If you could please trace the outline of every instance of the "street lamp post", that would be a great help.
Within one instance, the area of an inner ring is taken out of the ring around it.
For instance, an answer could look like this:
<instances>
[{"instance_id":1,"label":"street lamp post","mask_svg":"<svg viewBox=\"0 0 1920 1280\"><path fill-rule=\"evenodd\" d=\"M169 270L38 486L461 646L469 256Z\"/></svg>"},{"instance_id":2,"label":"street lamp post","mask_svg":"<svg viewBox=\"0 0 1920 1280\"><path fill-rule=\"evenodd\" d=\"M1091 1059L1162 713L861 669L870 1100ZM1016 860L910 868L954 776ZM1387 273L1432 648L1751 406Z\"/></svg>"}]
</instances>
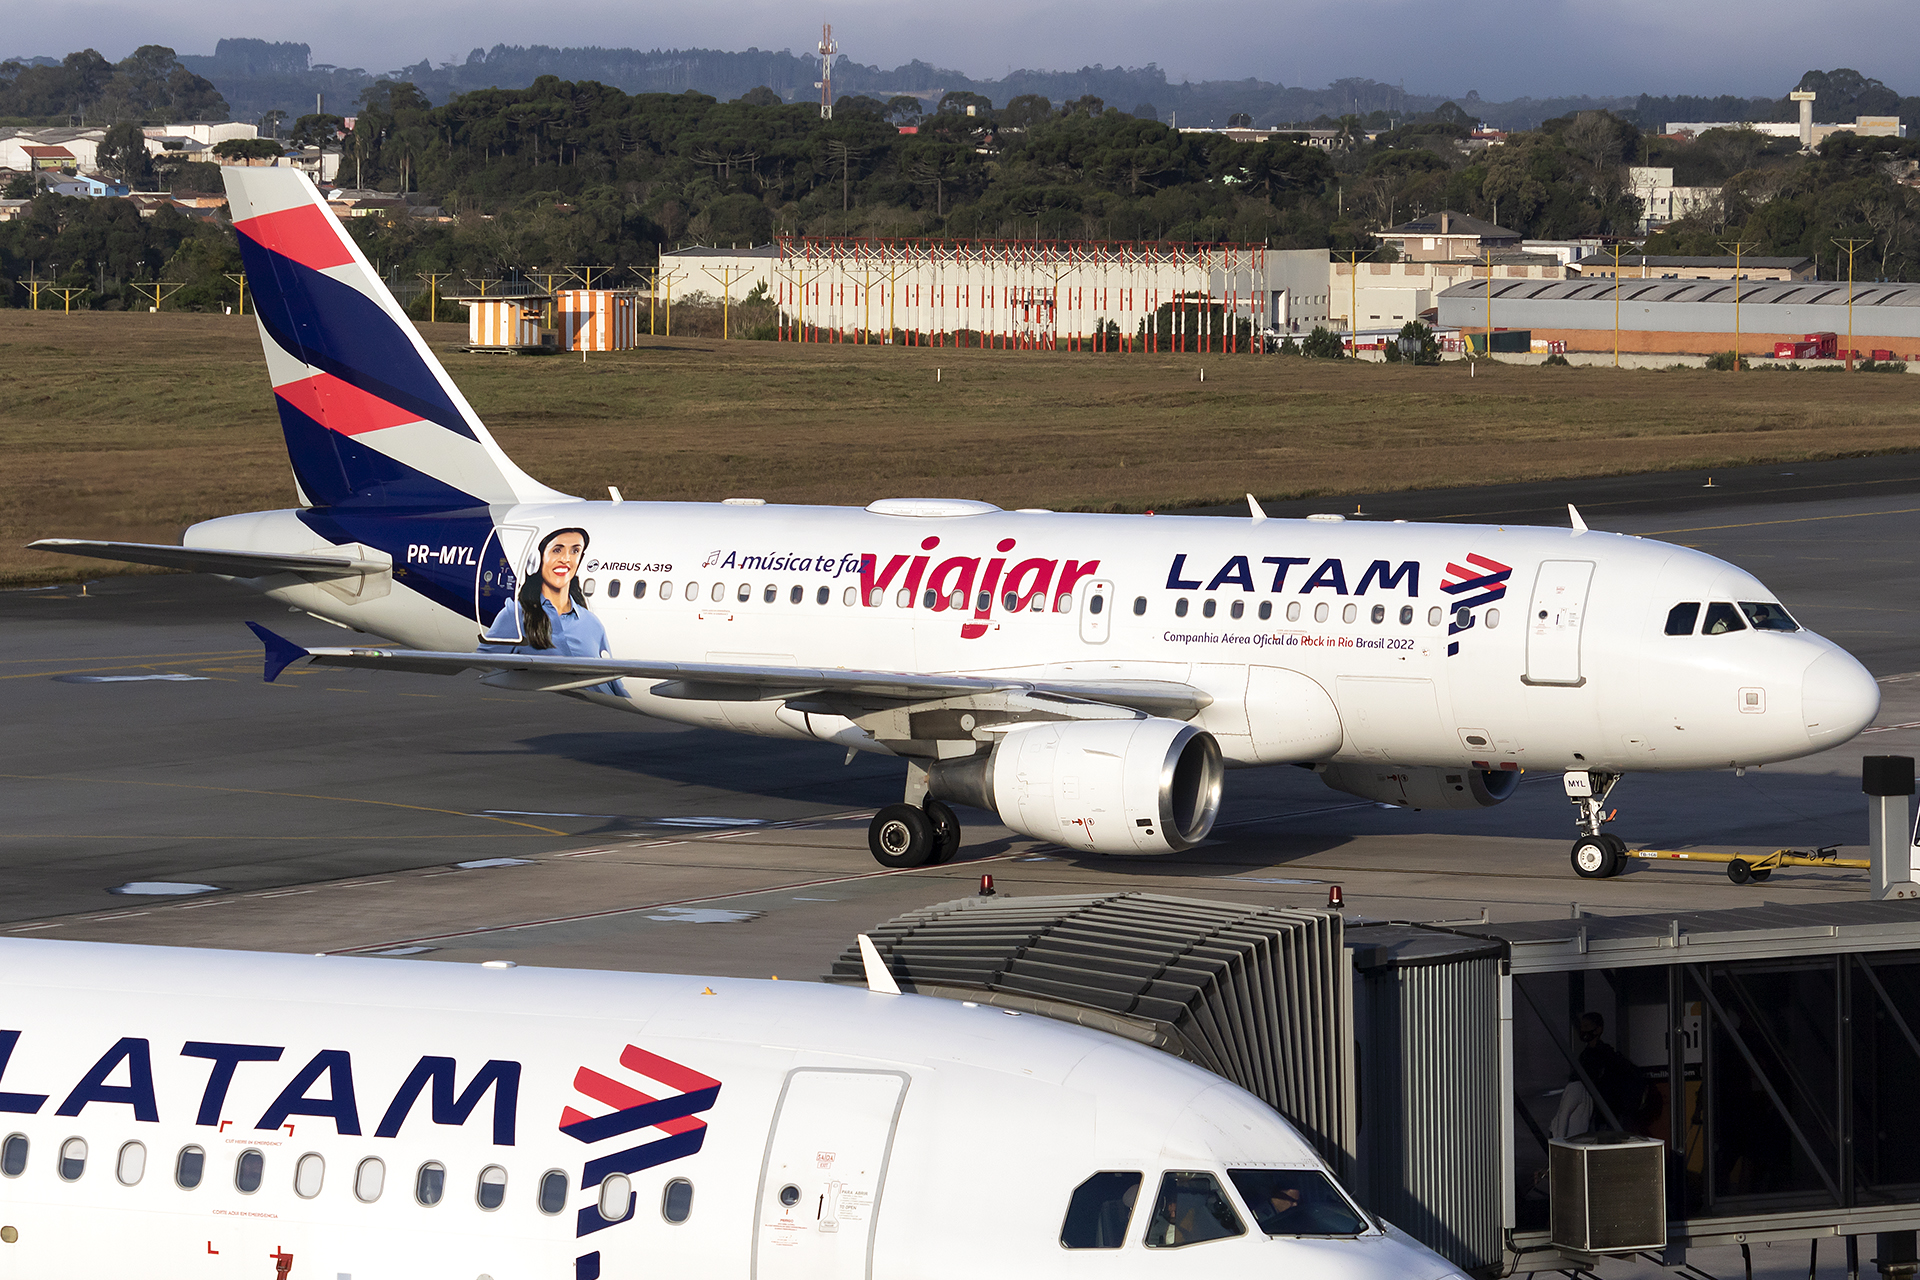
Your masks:
<instances>
[{"instance_id":1,"label":"street lamp post","mask_svg":"<svg viewBox=\"0 0 1920 1280\"><path fill-rule=\"evenodd\" d=\"M1731 251L1735 258L1733 282L1734 290L1735 318L1736 322L1733 367L1737 373L1741 367L1741 341L1740 290L1741 268L1740 263L1743 252L1758 247L1755 243L1737 242L1720 242L1719 247L1724 251Z\"/></svg>"},{"instance_id":2,"label":"street lamp post","mask_svg":"<svg viewBox=\"0 0 1920 1280\"><path fill-rule=\"evenodd\" d=\"M1854 293L1854 256L1857 250L1873 244L1873 239L1850 239L1835 239L1831 242L1846 252L1848 267L1848 352L1846 358L1846 367L1850 372L1853 368L1854 340L1853 303Z\"/></svg>"}]
</instances>

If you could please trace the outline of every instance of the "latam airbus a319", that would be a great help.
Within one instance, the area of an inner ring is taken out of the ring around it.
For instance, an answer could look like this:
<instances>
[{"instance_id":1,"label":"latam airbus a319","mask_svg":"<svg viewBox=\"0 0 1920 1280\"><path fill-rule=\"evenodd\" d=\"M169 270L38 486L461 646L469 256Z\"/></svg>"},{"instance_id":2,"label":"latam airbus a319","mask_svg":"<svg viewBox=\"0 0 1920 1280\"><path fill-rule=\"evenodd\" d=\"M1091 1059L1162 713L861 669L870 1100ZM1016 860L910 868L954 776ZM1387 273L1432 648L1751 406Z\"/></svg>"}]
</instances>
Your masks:
<instances>
[{"instance_id":1,"label":"latam airbus a319","mask_svg":"<svg viewBox=\"0 0 1920 1280\"><path fill-rule=\"evenodd\" d=\"M1578 816L1572 863L1583 877L1615 874L1627 846L1602 826L1606 795L1624 773L1746 767L1803 756L1847 741L1873 719L1880 701L1873 677L1839 646L1800 627L1765 584L1733 565L1682 546L1574 528L1266 519L1252 501L1247 520L1008 511L967 499L882 499L863 509L769 505L751 498L704 504L580 500L534 481L498 446L309 182L288 170L227 169L225 179L298 492L297 508L216 518L190 527L180 548L49 538L35 547L222 574L281 603L389 642L306 650L264 630L269 680L291 662L439 673L478 671L491 686L556 692L671 721L899 756L907 765L903 798L874 817L869 847L883 865L905 867L952 858L962 838L950 801L989 810L1014 831L1079 851L1156 854L1188 849L1209 835L1229 767L1308 765L1336 790L1424 809L1472 809L1506 800L1524 769L1561 771Z\"/></svg>"}]
</instances>

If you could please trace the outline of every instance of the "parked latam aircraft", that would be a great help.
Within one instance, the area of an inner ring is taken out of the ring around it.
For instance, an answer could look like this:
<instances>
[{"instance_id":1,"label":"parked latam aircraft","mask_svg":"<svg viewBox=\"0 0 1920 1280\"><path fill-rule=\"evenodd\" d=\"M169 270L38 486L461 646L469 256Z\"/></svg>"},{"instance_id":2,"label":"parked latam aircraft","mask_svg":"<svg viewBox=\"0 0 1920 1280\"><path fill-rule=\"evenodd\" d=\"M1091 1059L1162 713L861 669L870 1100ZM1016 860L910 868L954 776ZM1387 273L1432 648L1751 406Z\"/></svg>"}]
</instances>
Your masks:
<instances>
[{"instance_id":1,"label":"parked latam aircraft","mask_svg":"<svg viewBox=\"0 0 1920 1280\"><path fill-rule=\"evenodd\" d=\"M290 661L447 674L477 669L492 686L558 692L672 721L902 756L906 795L873 819L869 846L886 866L950 859L961 839L949 800L993 811L1012 830L1079 850L1118 853L1182 851L1206 837L1217 815L1225 766L1307 764L1335 789L1400 806L1471 809L1504 801L1524 768L1562 771L1579 816L1572 862L1583 877L1617 872L1626 844L1601 828L1605 797L1622 773L1737 767L1790 759L1846 742L1877 713L1876 681L1840 647L1801 628L1762 583L1733 565L1683 547L1589 530L1521 527L1266 519L1254 503L1248 520L1066 514L944 499L880 499L863 510L769 505L752 498L706 504L580 501L535 482L502 452L309 182L289 170L224 171L301 506L228 517L191 526L181 548L47 539L35 547L224 574L276 601L399 644L304 650L266 632L269 680Z\"/></svg>"},{"instance_id":2,"label":"parked latam aircraft","mask_svg":"<svg viewBox=\"0 0 1920 1280\"><path fill-rule=\"evenodd\" d=\"M53 1280L114 1274L246 1280L653 1276L815 1280L976 1280L981 1276L1299 1277L1303 1280L1464 1280L1446 1261L1355 1206L1307 1142L1259 1099L1189 1063L1101 1032L994 1008L896 992L873 954L880 990L775 982L1 939L0 1190L0 1277Z\"/></svg>"}]
</instances>

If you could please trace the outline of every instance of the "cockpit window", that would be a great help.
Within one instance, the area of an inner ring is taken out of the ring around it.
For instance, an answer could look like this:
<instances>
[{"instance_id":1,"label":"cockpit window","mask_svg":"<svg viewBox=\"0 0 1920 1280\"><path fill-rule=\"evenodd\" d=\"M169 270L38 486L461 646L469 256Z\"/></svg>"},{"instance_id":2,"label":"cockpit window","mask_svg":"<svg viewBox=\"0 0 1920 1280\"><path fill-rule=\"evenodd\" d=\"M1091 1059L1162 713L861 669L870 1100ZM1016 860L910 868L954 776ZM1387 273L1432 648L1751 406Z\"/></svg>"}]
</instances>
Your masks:
<instances>
[{"instance_id":1,"label":"cockpit window","mask_svg":"<svg viewBox=\"0 0 1920 1280\"><path fill-rule=\"evenodd\" d=\"M1143 1177L1139 1172L1101 1172L1093 1175L1075 1189L1061 1229L1060 1244L1067 1249L1114 1249L1121 1248Z\"/></svg>"},{"instance_id":2,"label":"cockpit window","mask_svg":"<svg viewBox=\"0 0 1920 1280\"><path fill-rule=\"evenodd\" d=\"M1740 606L1755 631L1795 632L1801 628L1780 604L1769 602L1741 602Z\"/></svg>"},{"instance_id":3,"label":"cockpit window","mask_svg":"<svg viewBox=\"0 0 1920 1280\"><path fill-rule=\"evenodd\" d=\"M1150 1248L1172 1248L1245 1235L1245 1227L1213 1175L1203 1172L1169 1172L1163 1176L1144 1243Z\"/></svg>"},{"instance_id":4,"label":"cockpit window","mask_svg":"<svg viewBox=\"0 0 1920 1280\"><path fill-rule=\"evenodd\" d=\"M1255 1218L1258 1227L1267 1235L1315 1236L1353 1236L1368 1230L1370 1224L1346 1199L1323 1172L1310 1169L1232 1169L1229 1176Z\"/></svg>"},{"instance_id":5,"label":"cockpit window","mask_svg":"<svg viewBox=\"0 0 1920 1280\"><path fill-rule=\"evenodd\" d=\"M1700 610L1700 602L1686 602L1674 606L1668 614L1665 626L1665 634L1671 636L1688 636L1693 634Z\"/></svg>"},{"instance_id":6,"label":"cockpit window","mask_svg":"<svg viewBox=\"0 0 1920 1280\"><path fill-rule=\"evenodd\" d=\"M1736 607L1731 602L1713 602L1708 605L1701 634L1710 636L1745 630L1746 625Z\"/></svg>"}]
</instances>

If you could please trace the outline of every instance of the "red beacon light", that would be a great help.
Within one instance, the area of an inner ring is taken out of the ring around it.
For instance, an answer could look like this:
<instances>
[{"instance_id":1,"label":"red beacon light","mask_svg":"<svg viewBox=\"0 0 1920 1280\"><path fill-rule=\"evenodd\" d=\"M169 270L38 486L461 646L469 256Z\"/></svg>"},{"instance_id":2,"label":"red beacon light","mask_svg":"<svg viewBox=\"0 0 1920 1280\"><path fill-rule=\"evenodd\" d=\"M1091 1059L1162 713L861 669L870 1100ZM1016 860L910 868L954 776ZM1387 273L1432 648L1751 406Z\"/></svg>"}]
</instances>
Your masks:
<instances>
[{"instance_id":1,"label":"red beacon light","mask_svg":"<svg viewBox=\"0 0 1920 1280\"><path fill-rule=\"evenodd\" d=\"M992 875L988 874L983 874L980 879L980 885L977 896L997 896Z\"/></svg>"},{"instance_id":2,"label":"red beacon light","mask_svg":"<svg viewBox=\"0 0 1920 1280\"><path fill-rule=\"evenodd\" d=\"M1329 886L1327 906L1332 910L1343 910L1345 905L1341 886L1337 885Z\"/></svg>"}]
</instances>

